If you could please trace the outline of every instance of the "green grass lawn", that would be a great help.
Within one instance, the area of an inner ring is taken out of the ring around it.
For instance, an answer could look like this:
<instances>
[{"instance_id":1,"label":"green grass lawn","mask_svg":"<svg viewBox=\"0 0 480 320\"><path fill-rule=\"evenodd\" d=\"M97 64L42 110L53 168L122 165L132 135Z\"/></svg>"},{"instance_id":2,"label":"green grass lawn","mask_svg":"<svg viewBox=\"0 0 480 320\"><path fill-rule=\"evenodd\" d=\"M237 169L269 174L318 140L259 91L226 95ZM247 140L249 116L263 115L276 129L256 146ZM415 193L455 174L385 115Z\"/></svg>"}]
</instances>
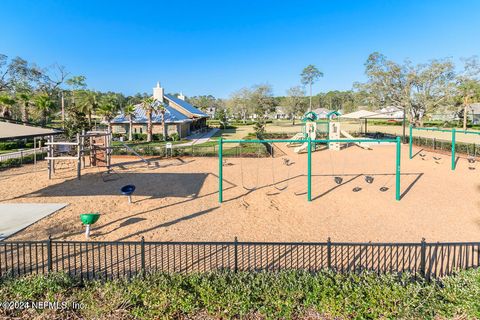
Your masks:
<instances>
[{"instance_id":1,"label":"green grass lawn","mask_svg":"<svg viewBox=\"0 0 480 320\"><path fill-rule=\"evenodd\" d=\"M234 318L269 319L478 319L480 315L480 271L470 270L432 282L412 278L405 274L401 276L393 274L379 275L373 273L355 274L337 274L330 272L311 273L298 271L278 272L236 273L228 272L193 274L153 274L128 280L86 282L82 284L77 280L62 274L52 274L48 276L34 276L17 279L0 279L0 301L41 301L79 303L84 307L80 309L68 308L64 310L8 310L0 307L0 317L15 317L30 318L41 315L42 319L78 318L97 319L230 319Z\"/></svg>"}]
</instances>

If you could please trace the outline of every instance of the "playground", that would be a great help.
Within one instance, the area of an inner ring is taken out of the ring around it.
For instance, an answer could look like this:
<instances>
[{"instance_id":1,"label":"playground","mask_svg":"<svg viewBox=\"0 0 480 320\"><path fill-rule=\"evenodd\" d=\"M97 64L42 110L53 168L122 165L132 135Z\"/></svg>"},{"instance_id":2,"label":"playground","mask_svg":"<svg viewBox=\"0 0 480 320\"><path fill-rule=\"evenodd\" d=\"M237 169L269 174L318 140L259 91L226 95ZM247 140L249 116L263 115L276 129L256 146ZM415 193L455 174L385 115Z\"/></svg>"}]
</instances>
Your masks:
<instances>
[{"instance_id":1,"label":"playground","mask_svg":"<svg viewBox=\"0 0 480 320\"><path fill-rule=\"evenodd\" d=\"M49 137L46 161L0 172L0 204L62 204L61 210L24 223L24 229L7 238L14 240L46 239L50 236L57 240L82 240L86 237L94 241L137 241L143 237L148 241L231 241L235 235L242 241L325 241L329 236L333 241L356 242L417 242L423 238L433 241L474 241L480 230L480 174L478 145L461 144L456 141L466 134L472 139L480 137L477 132L431 128L409 128L410 144L401 144L401 138L354 136L342 128L338 113L332 112L327 121L317 119L315 113L306 113L301 130L287 139L259 139L245 140L220 137L216 142L215 154L202 157L176 156L172 149L167 157L142 156L131 149L132 155L114 155L110 132L82 132L72 142ZM451 136L451 141L435 140L423 142L422 132L438 133Z\"/></svg>"},{"instance_id":2,"label":"playground","mask_svg":"<svg viewBox=\"0 0 480 320\"><path fill-rule=\"evenodd\" d=\"M39 164L34 172L31 166L1 172L0 198L7 203L69 203L67 207L37 222L11 238L27 240L48 238L84 240L84 228L79 219L80 213L101 212L100 220L92 227L91 239L96 241L113 240L138 240L142 237L150 241L231 241L233 235L244 241L324 241L328 236L337 241L417 241L423 237L431 241L460 241L475 240L480 229L479 170L469 170L467 159L459 158L455 171L451 170L449 160L438 165L416 156L409 160L408 145L402 145L401 159L402 163L400 201L395 200L395 145L376 146L367 151L354 145L339 151L324 150L311 153L311 202L307 198L307 153L294 153L284 144L274 144L287 155L270 158L244 157L225 157L223 169L223 203L219 203L218 158L174 158L155 160L148 166L141 162L123 165L116 169L117 178L106 182L101 177L102 173L95 167L82 169L82 179L76 179L76 170L71 168L59 169L49 181L45 163ZM119 189L128 183L136 186L131 205ZM113 157L112 162L125 162L126 159ZM372 183L365 182L367 174L375 179ZM339 185L334 178L341 177L343 181ZM284 158L289 158L290 164L286 166ZM362 189L357 192L352 190L357 187ZM383 186L389 190L380 191Z\"/></svg>"}]
</instances>

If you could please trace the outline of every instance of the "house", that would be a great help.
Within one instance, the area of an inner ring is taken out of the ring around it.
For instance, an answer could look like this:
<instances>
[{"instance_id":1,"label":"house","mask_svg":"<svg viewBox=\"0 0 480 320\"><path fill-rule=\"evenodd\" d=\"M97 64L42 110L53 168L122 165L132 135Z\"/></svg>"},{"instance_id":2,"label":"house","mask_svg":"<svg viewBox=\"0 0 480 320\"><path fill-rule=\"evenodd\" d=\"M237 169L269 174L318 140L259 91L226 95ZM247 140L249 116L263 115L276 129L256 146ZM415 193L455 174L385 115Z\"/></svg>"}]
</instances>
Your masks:
<instances>
[{"instance_id":1,"label":"house","mask_svg":"<svg viewBox=\"0 0 480 320\"><path fill-rule=\"evenodd\" d=\"M472 122L475 126L476 125L480 124L480 103L472 103L474 104L470 104L469 109L471 110L467 110L471 113L472 117Z\"/></svg>"},{"instance_id":2,"label":"house","mask_svg":"<svg viewBox=\"0 0 480 320\"><path fill-rule=\"evenodd\" d=\"M382 108L374 111L378 114L377 118L394 119L403 119L404 115L404 112L403 108L395 106L386 106Z\"/></svg>"},{"instance_id":3,"label":"house","mask_svg":"<svg viewBox=\"0 0 480 320\"><path fill-rule=\"evenodd\" d=\"M312 111L316 114L318 119L327 119L327 115L332 111L325 108L317 108L313 110Z\"/></svg>"},{"instance_id":4,"label":"house","mask_svg":"<svg viewBox=\"0 0 480 320\"><path fill-rule=\"evenodd\" d=\"M290 114L285 110L288 110L288 107L284 106L276 106L273 114L273 118L276 119L290 119Z\"/></svg>"},{"instance_id":5,"label":"house","mask_svg":"<svg viewBox=\"0 0 480 320\"><path fill-rule=\"evenodd\" d=\"M153 90L153 97L157 102L162 104L165 109L165 123L168 135L176 133L181 137L187 136L198 130L207 127L206 121L209 116L185 101L185 97L181 94L177 97L164 93L164 89L157 82L157 86ZM132 133L138 133L142 134L147 132L147 118L146 113L141 104L135 105L135 113L133 119ZM129 119L125 114L121 113L111 121L113 133L129 134ZM163 134L163 117L161 113L156 113L152 114L153 134Z\"/></svg>"},{"instance_id":6,"label":"house","mask_svg":"<svg viewBox=\"0 0 480 320\"><path fill-rule=\"evenodd\" d=\"M205 112L211 119L215 118L216 113L217 109L216 107L212 106L206 108Z\"/></svg>"}]
</instances>

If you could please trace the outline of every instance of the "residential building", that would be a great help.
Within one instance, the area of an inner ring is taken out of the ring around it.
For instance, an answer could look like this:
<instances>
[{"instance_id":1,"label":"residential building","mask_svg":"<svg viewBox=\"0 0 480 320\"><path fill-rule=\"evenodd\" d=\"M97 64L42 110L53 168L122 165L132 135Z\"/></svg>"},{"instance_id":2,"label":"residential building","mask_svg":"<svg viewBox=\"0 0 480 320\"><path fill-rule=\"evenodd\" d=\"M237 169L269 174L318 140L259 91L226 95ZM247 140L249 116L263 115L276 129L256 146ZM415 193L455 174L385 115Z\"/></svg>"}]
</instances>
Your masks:
<instances>
[{"instance_id":1,"label":"residential building","mask_svg":"<svg viewBox=\"0 0 480 320\"><path fill-rule=\"evenodd\" d=\"M165 123L168 135L176 133L181 137L187 136L207 126L206 121L209 116L195 107L185 101L185 97L181 94L177 97L164 93L164 89L157 82L157 86L153 90L153 97L158 103L162 104L165 110ZM147 132L147 115L141 103L135 106L135 113L133 119L132 133L138 133L142 134ZM112 129L113 133L129 134L129 118L121 113L112 120ZM163 117L162 113L159 112L152 114L153 134L163 134Z\"/></svg>"}]
</instances>

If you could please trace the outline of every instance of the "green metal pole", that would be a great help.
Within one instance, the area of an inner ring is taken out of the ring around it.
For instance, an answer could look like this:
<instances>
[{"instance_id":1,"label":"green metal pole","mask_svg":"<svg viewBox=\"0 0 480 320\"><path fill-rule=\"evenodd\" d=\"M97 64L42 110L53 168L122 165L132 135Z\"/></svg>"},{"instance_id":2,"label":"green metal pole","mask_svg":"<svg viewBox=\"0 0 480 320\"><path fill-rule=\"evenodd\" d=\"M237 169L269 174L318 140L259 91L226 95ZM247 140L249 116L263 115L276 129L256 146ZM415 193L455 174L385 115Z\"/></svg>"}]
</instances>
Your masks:
<instances>
[{"instance_id":1,"label":"green metal pole","mask_svg":"<svg viewBox=\"0 0 480 320\"><path fill-rule=\"evenodd\" d=\"M409 127L409 159L412 159L413 155L412 154L413 135L413 128L411 124Z\"/></svg>"},{"instance_id":2,"label":"green metal pole","mask_svg":"<svg viewBox=\"0 0 480 320\"><path fill-rule=\"evenodd\" d=\"M396 200L399 201L400 199L400 184L401 164L401 141L400 137L397 137L396 140L397 140L396 143Z\"/></svg>"},{"instance_id":3,"label":"green metal pole","mask_svg":"<svg viewBox=\"0 0 480 320\"><path fill-rule=\"evenodd\" d=\"M222 203L223 201L223 138L220 138L219 141L219 156L218 154L219 162L219 203Z\"/></svg>"},{"instance_id":4,"label":"green metal pole","mask_svg":"<svg viewBox=\"0 0 480 320\"><path fill-rule=\"evenodd\" d=\"M308 165L307 174L307 191L308 201L311 201L311 140L309 137L308 142L308 162L307 167Z\"/></svg>"},{"instance_id":5,"label":"green metal pole","mask_svg":"<svg viewBox=\"0 0 480 320\"><path fill-rule=\"evenodd\" d=\"M451 159L451 170L455 170L455 158L456 160L455 153L456 135L456 130L454 127L452 130L452 141L451 154L452 152Z\"/></svg>"}]
</instances>

